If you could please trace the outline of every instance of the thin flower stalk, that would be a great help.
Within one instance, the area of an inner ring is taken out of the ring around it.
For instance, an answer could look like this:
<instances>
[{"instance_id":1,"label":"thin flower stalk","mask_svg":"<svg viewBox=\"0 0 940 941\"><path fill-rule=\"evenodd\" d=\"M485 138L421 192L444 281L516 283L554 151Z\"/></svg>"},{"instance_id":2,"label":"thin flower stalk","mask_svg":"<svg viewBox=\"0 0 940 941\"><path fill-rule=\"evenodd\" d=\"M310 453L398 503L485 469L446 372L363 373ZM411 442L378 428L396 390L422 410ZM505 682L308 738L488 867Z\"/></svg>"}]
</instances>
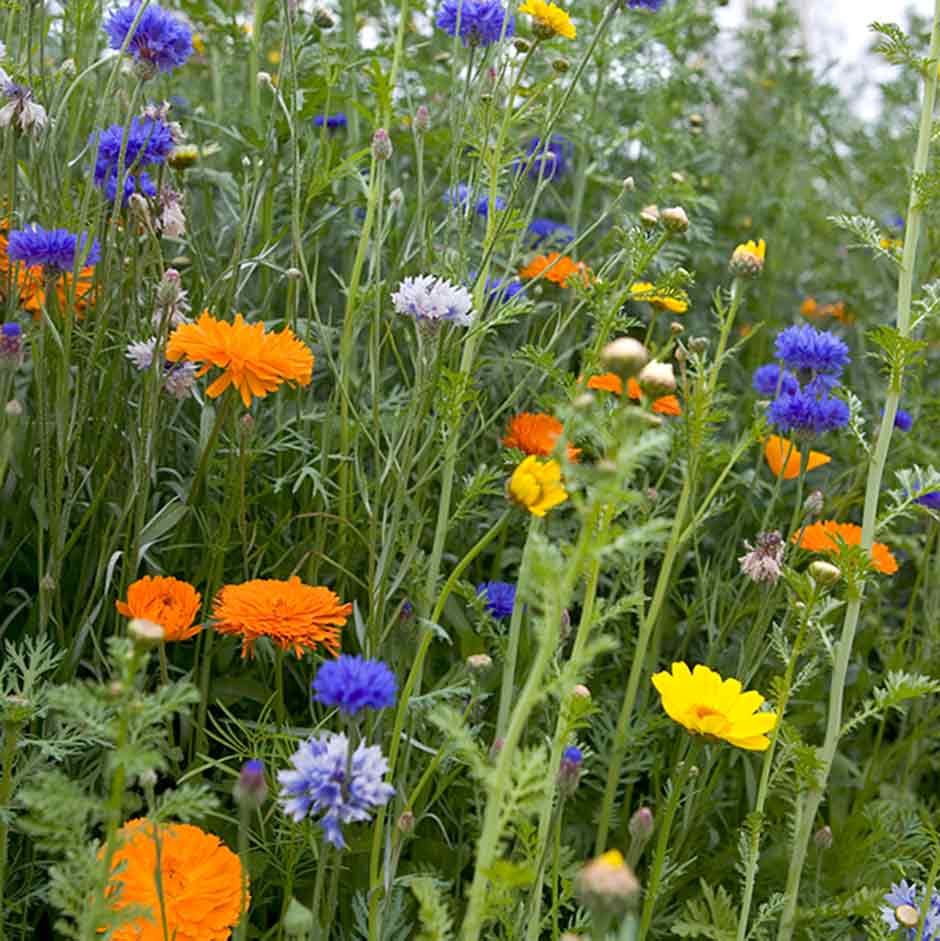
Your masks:
<instances>
[{"instance_id":1,"label":"thin flower stalk","mask_svg":"<svg viewBox=\"0 0 940 941\"><path fill-rule=\"evenodd\" d=\"M842 723L845 686L864 593L863 584L849 588L842 631L835 653L824 742L818 753L820 764L816 785L807 792L800 804L800 822L795 831L778 934L778 941L790 941L794 932L802 871L818 810L823 798L838 745ZM904 245L898 285L897 330L904 339L910 335L913 285L917 252L923 224L923 211L916 183L927 170L938 76L935 64L940 56L940 0L936 0L934 9L922 104L917 142L912 172ZM902 360L892 370L877 441L868 469L863 514L861 547L869 553L873 544L880 493L902 387L904 364Z\"/></svg>"}]
</instances>

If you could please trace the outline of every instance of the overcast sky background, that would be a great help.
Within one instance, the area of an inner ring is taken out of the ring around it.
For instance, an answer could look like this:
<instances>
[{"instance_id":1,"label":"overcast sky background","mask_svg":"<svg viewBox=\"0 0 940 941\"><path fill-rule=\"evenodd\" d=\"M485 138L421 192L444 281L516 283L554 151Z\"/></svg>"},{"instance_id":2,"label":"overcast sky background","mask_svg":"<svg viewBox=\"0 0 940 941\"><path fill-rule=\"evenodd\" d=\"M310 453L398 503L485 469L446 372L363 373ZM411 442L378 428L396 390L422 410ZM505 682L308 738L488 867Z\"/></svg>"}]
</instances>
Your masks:
<instances>
[{"instance_id":1,"label":"overcast sky background","mask_svg":"<svg viewBox=\"0 0 940 941\"><path fill-rule=\"evenodd\" d=\"M835 60L835 67L831 77L837 80L843 87L857 89L859 83L877 74L880 69L891 69L880 60L866 54L873 35L867 27L873 20L897 22L904 26L906 19L905 10L911 9L926 17L932 14L934 0L797 0L805 12L810 51L828 62ZM743 12L749 4L761 5L760 0L730 0L729 6L720 11L720 19L723 25L732 28L740 22ZM861 94L855 102L861 114L870 116L878 107L878 96L870 92Z\"/></svg>"}]
</instances>

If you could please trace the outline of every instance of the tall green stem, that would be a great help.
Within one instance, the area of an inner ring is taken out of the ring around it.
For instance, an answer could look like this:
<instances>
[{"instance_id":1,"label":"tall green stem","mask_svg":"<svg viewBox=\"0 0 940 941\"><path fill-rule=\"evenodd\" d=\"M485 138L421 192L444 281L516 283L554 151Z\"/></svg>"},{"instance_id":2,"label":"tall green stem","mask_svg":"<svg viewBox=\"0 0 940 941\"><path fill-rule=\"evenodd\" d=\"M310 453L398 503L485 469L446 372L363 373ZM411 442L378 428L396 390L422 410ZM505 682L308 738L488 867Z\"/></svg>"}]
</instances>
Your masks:
<instances>
[{"instance_id":1,"label":"tall green stem","mask_svg":"<svg viewBox=\"0 0 940 941\"><path fill-rule=\"evenodd\" d=\"M845 685L864 592L864 585L849 590L841 636L836 650L831 683L826 732L822 747L818 750L819 768L815 785L809 790L801 804L801 822L795 833L788 872L784 904L778 931L778 941L790 941L794 931L801 875L809 843L837 749L842 721ZM918 136L911 179L905 239L898 285L897 329L902 338L910 334L915 261L923 223L923 212L916 186L927 169L937 83L937 62L940 55L940 0L935 0L935 5ZM862 527L861 546L869 552L873 542L880 492L902 386L904 363L900 358L893 366L876 446L869 465L866 486Z\"/></svg>"},{"instance_id":2,"label":"tall green stem","mask_svg":"<svg viewBox=\"0 0 940 941\"><path fill-rule=\"evenodd\" d=\"M13 767L20 725L18 721L4 721L3 726L4 734L2 760L3 766L0 781L0 809L5 811L12 795L13 779ZM0 819L0 941L5 937L4 928L3 907L9 832L9 819L6 812Z\"/></svg>"}]
</instances>

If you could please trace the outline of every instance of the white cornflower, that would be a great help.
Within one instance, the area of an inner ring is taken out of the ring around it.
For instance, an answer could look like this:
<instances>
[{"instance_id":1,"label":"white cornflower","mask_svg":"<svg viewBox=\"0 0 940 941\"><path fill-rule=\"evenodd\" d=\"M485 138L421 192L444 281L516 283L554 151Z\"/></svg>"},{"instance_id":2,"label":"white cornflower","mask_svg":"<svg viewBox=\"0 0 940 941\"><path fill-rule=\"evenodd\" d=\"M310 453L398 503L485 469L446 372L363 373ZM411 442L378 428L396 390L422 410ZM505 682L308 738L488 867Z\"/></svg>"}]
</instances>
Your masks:
<instances>
[{"instance_id":1,"label":"white cornflower","mask_svg":"<svg viewBox=\"0 0 940 941\"><path fill-rule=\"evenodd\" d=\"M754 548L748 542L744 542L748 553L738 559L742 572L754 582L774 584L780 578L784 551L784 542L779 532L773 531L759 534L756 539L757 544Z\"/></svg>"},{"instance_id":2,"label":"white cornflower","mask_svg":"<svg viewBox=\"0 0 940 941\"><path fill-rule=\"evenodd\" d=\"M0 110L0 128L19 127L20 131L37 137L48 123L47 110L32 99L32 92L27 88L12 81L5 71L0 68L0 97L7 98L7 103Z\"/></svg>"},{"instance_id":3,"label":"white cornflower","mask_svg":"<svg viewBox=\"0 0 940 941\"><path fill-rule=\"evenodd\" d=\"M163 236L170 238L181 238L185 233L186 221L181 203L180 194L165 185L160 191L159 198L161 209L159 224Z\"/></svg>"},{"instance_id":4,"label":"white cornflower","mask_svg":"<svg viewBox=\"0 0 940 941\"><path fill-rule=\"evenodd\" d=\"M185 139L186 135L180 123L176 121L169 120L169 113L172 106L168 101L163 101L161 105L149 104L143 108L141 113L143 117L162 122L169 130L174 144L179 144Z\"/></svg>"},{"instance_id":5,"label":"white cornflower","mask_svg":"<svg viewBox=\"0 0 940 941\"><path fill-rule=\"evenodd\" d=\"M436 323L442 321L447 321L468 327L474 314L471 295L465 288L453 285L447 280L428 275L404 278L398 289L391 297L397 313L413 317L418 323Z\"/></svg>"},{"instance_id":6,"label":"white cornflower","mask_svg":"<svg viewBox=\"0 0 940 941\"><path fill-rule=\"evenodd\" d=\"M166 371L164 378L164 389L178 400L182 400L191 395L196 381L198 368L194 363L185 362L174 365Z\"/></svg>"},{"instance_id":7,"label":"white cornflower","mask_svg":"<svg viewBox=\"0 0 940 941\"><path fill-rule=\"evenodd\" d=\"M156 346L156 337L150 337L149 340L132 342L127 345L125 354L129 361L139 370L144 371L151 367Z\"/></svg>"}]
</instances>

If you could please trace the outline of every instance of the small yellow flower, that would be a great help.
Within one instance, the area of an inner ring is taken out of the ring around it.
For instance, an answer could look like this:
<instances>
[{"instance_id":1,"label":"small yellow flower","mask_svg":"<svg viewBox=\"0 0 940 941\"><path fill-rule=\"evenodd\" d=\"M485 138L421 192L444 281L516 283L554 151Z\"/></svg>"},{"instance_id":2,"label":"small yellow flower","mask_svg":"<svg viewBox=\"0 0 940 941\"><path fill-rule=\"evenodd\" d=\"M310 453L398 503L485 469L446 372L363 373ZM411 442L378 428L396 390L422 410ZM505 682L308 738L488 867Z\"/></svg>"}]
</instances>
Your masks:
<instances>
[{"instance_id":1,"label":"small yellow flower","mask_svg":"<svg viewBox=\"0 0 940 941\"><path fill-rule=\"evenodd\" d=\"M534 456L529 456L519 464L509 480L507 491L510 498L535 516L543 517L547 511L565 501L568 495L561 483L561 467L557 460L540 461Z\"/></svg>"},{"instance_id":2,"label":"small yellow flower","mask_svg":"<svg viewBox=\"0 0 940 941\"><path fill-rule=\"evenodd\" d=\"M723 680L719 674L705 666L696 665L692 672L684 662L672 663L672 672L658 672L651 679L661 697L663 708L672 719L686 728L690 733L723 740L742 749L764 751L770 746L767 734L777 723L776 713L758 711L765 700L757 691L742 692L742 684L736 679Z\"/></svg>"},{"instance_id":3,"label":"small yellow flower","mask_svg":"<svg viewBox=\"0 0 940 941\"><path fill-rule=\"evenodd\" d=\"M646 302L665 310L678 314L685 313L689 307L688 300L683 291L680 296L669 296L656 294L653 283L642 281L633 283L630 288L630 292L634 300Z\"/></svg>"},{"instance_id":4,"label":"small yellow flower","mask_svg":"<svg viewBox=\"0 0 940 941\"><path fill-rule=\"evenodd\" d=\"M540 37L547 39L556 35L573 40L576 36L576 28L569 16L565 11L553 3L542 0L527 0L519 9L520 13L527 14L533 18L535 31Z\"/></svg>"},{"instance_id":5,"label":"small yellow flower","mask_svg":"<svg viewBox=\"0 0 940 941\"><path fill-rule=\"evenodd\" d=\"M766 249L764 238L756 241L750 240L737 246L731 256L730 266L732 273L738 276L754 276L760 273L764 265Z\"/></svg>"},{"instance_id":6,"label":"small yellow flower","mask_svg":"<svg viewBox=\"0 0 940 941\"><path fill-rule=\"evenodd\" d=\"M192 40L192 44L194 49L198 54L203 55L205 54L206 48L203 37L198 33L193 33Z\"/></svg>"}]
</instances>

